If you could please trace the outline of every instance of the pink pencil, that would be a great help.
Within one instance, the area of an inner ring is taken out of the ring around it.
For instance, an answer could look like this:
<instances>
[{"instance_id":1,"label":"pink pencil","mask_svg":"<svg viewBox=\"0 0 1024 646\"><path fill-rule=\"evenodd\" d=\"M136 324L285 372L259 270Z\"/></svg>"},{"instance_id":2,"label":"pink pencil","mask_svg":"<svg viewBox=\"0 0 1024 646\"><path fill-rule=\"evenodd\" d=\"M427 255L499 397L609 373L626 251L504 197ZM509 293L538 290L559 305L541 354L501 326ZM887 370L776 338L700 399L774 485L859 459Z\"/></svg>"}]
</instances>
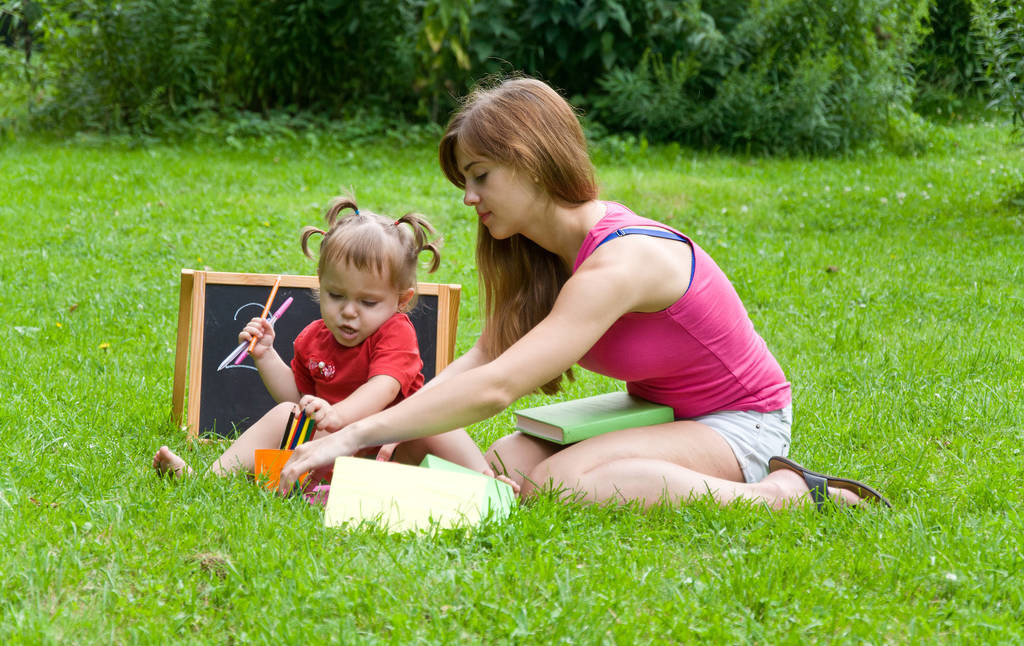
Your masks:
<instances>
[{"instance_id":1,"label":"pink pencil","mask_svg":"<svg viewBox=\"0 0 1024 646\"><path fill-rule=\"evenodd\" d=\"M225 367L229 362L233 362L233 365L238 365L242 363L248 355L245 351L247 343L243 342L236 349L232 354L228 356L218 369L219 370ZM293 301L293 297L288 297L282 304L268 319L272 325L282 317Z\"/></svg>"}]
</instances>

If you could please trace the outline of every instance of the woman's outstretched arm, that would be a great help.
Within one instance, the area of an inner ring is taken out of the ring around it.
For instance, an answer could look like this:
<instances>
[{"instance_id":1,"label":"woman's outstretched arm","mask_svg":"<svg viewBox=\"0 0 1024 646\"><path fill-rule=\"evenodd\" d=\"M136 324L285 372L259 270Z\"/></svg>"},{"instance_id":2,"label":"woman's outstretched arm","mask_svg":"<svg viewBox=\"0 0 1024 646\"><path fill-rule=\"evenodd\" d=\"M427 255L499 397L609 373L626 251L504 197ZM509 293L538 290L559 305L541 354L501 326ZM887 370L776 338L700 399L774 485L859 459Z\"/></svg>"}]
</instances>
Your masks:
<instances>
[{"instance_id":1,"label":"woman's outstretched arm","mask_svg":"<svg viewBox=\"0 0 1024 646\"><path fill-rule=\"evenodd\" d=\"M597 252L566 282L550 314L499 357L453 375L386 410L353 423L330 436L300 446L282 471L281 486L285 492L298 476L308 471L330 465L336 457L351 454L363 447L435 435L480 421L499 413L522 396L534 391L576 363L620 316L629 311L653 311L664 308L683 292L664 273L678 266L664 267L646 240L624 240L616 243L616 254Z\"/></svg>"}]
</instances>

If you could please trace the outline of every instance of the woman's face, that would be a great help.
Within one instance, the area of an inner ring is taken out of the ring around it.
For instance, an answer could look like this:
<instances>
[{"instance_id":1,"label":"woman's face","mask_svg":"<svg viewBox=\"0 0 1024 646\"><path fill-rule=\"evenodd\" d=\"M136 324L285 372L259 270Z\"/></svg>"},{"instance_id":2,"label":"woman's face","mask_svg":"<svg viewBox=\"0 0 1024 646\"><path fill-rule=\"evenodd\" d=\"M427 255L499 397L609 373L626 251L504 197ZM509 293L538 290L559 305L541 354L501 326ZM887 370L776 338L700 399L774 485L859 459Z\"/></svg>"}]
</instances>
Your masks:
<instances>
[{"instance_id":1,"label":"woman's face","mask_svg":"<svg viewBox=\"0 0 1024 646\"><path fill-rule=\"evenodd\" d=\"M455 152L457 164L465 179L464 203L474 208L481 222L495 239L504 239L518 233L531 237L530 230L543 223L543 216L549 201L544 191L523 172L518 172L514 167L479 156L467 153L458 145Z\"/></svg>"}]
</instances>

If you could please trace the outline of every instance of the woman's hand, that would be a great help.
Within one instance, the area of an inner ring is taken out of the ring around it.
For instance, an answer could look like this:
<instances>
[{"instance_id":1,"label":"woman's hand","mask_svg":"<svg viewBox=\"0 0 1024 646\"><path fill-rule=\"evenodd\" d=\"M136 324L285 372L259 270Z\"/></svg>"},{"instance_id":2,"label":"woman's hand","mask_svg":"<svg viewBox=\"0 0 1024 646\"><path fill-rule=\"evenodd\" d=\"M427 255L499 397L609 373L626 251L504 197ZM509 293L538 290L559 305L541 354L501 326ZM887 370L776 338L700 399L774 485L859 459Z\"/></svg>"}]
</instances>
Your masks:
<instances>
[{"instance_id":1,"label":"woman's hand","mask_svg":"<svg viewBox=\"0 0 1024 646\"><path fill-rule=\"evenodd\" d=\"M289 495L302 475L309 472L325 469L333 466L336 457L351 455L359 448L345 432L337 432L313 441L305 443L297 447L282 469L280 477L278 493L283 496Z\"/></svg>"},{"instance_id":2,"label":"woman's hand","mask_svg":"<svg viewBox=\"0 0 1024 646\"><path fill-rule=\"evenodd\" d=\"M300 408L311 418L316 422L316 429L330 433L334 433L345 425L345 422L332 405L322 398L311 395L304 395L299 402Z\"/></svg>"},{"instance_id":3,"label":"woman's hand","mask_svg":"<svg viewBox=\"0 0 1024 646\"><path fill-rule=\"evenodd\" d=\"M268 350L272 348L275 336L274 329L268 320L257 317L250 320L250 321L240 333L238 339L240 343L248 343L254 338L259 339L251 353L254 359L260 359Z\"/></svg>"}]
</instances>

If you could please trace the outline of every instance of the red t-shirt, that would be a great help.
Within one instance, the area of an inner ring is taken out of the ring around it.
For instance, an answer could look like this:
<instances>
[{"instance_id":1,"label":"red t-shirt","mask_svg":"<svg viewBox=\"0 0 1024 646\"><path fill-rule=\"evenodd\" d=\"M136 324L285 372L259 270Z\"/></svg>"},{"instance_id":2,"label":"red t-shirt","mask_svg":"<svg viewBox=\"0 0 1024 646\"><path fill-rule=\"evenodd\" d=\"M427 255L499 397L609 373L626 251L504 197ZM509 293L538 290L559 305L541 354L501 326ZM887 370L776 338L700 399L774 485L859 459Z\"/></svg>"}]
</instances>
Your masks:
<instances>
[{"instance_id":1,"label":"red t-shirt","mask_svg":"<svg viewBox=\"0 0 1024 646\"><path fill-rule=\"evenodd\" d=\"M423 385L422 364L414 327L406 314L396 313L381 325L379 329L357 346L347 347L338 343L320 318L310 324L296 337L291 365L297 388L302 393L318 396L333 404L344 399L374 376L388 374L400 383L400 392L389 406L394 404L415 392Z\"/></svg>"}]
</instances>

